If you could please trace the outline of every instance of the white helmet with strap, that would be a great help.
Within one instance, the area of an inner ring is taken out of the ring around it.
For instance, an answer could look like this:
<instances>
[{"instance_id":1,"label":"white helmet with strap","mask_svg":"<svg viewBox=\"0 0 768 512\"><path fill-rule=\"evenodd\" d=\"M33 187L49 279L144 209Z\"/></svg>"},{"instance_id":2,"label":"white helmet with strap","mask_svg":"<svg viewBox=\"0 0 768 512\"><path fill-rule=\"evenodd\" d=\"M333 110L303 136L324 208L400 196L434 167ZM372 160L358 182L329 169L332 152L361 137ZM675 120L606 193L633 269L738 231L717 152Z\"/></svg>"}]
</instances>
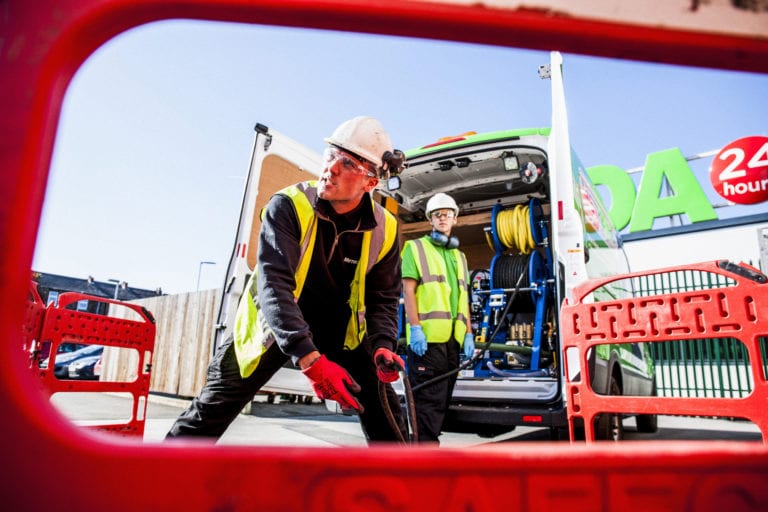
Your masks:
<instances>
[{"instance_id":1,"label":"white helmet with strap","mask_svg":"<svg viewBox=\"0 0 768 512\"><path fill-rule=\"evenodd\" d=\"M428 219L431 216L432 212L441 209L449 209L453 210L455 215L458 216L459 210L457 204L453 198L447 194L441 192L435 194L427 201L425 214Z\"/></svg>"},{"instance_id":2,"label":"white helmet with strap","mask_svg":"<svg viewBox=\"0 0 768 512\"><path fill-rule=\"evenodd\" d=\"M376 119L366 116L359 116L344 122L337 127L331 136L324 139L326 143L343 149L374 164L379 171L380 177L385 177L387 172L399 172L402 161L397 165L392 165L391 160L393 154L403 153L394 149L390 138L380 122Z\"/></svg>"}]
</instances>

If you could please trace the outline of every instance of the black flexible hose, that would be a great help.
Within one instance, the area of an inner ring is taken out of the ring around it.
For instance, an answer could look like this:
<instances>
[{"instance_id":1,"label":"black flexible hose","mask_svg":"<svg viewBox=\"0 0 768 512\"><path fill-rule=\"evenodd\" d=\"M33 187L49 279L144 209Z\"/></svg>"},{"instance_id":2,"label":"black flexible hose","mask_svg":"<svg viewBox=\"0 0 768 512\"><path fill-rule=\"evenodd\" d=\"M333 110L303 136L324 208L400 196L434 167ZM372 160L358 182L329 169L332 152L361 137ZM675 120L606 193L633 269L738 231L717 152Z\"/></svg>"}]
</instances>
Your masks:
<instances>
[{"instance_id":1,"label":"black flexible hose","mask_svg":"<svg viewBox=\"0 0 768 512\"><path fill-rule=\"evenodd\" d=\"M509 288L517 280L520 288L530 288L530 282L528 267L531 255L510 255L499 257L494 266L493 278L494 288ZM531 312L535 309L535 304L529 294L522 294L515 299L511 301L515 306L516 311ZM519 279L523 277L522 281Z\"/></svg>"},{"instance_id":2,"label":"black flexible hose","mask_svg":"<svg viewBox=\"0 0 768 512\"><path fill-rule=\"evenodd\" d=\"M415 404L413 399L413 395L409 380L403 371L400 371L400 377L403 382L405 391L406 411L406 436L409 425L411 430L410 440L406 439L403 435L392 412L387 394L387 384L380 381L378 387L380 401L391 427L396 434L401 444L406 445L415 443L418 439L418 429L416 421Z\"/></svg>"}]
</instances>

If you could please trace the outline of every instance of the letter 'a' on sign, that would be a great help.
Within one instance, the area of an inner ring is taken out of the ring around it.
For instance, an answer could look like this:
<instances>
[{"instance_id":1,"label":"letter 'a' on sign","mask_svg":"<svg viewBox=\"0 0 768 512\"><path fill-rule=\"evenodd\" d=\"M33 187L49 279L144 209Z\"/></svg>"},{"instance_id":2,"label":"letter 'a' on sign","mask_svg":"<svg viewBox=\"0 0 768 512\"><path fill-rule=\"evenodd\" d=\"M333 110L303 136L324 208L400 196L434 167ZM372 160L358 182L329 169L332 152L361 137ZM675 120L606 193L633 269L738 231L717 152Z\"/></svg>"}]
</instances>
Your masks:
<instances>
[{"instance_id":1,"label":"letter 'a' on sign","mask_svg":"<svg viewBox=\"0 0 768 512\"><path fill-rule=\"evenodd\" d=\"M631 219L629 232L647 231L653 228L654 220L661 217L685 214L691 223L718 219L714 209L678 148L667 149L647 156L645 167L638 190L636 200ZM669 187L669 194L662 198L662 191L665 180Z\"/></svg>"},{"instance_id":2,"label":"letter 'a' on sign","mask_svg":"<svg viewBox=\"0 0 768 512\"><path fill-rule=\"evenodd\" d=\"M755 204L768 201L768 137L762 136L751 136L738 139L723 147L713 160L710 169L710 180L717 193L725 199L734 203L745 205Z\"/></svg>"}]
</instances>

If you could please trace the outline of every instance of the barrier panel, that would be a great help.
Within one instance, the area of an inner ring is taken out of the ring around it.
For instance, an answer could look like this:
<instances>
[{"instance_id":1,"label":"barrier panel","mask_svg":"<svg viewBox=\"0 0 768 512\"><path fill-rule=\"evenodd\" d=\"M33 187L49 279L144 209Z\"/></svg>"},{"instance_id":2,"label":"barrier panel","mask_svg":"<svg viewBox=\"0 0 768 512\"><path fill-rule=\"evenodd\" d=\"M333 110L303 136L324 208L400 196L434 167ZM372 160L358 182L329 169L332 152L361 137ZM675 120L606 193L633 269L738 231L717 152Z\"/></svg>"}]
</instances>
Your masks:
<instances>
[{"instance_id":1,"label":"barrier panel","mask_svg":"<svg viewBox=\"0 0 768 512\"><path fill-rule=\"evenodd\" d=\"M561 313L566 376L570 376L566 382L568 419L571 441L574 441L574 427L583 422L585 439L589 443L595 440L594 420L601 413L626 414L658 414L747 418L760 428L764 443L768 443L768 389L761 351L761 338L768 336L768 278L750 266L720 260L711 262L658 269L591 280L576 288L574 304L564 303ZM744 344L749 356L749 365L754 381L752 392L748 396L734 398L712 397L663 397L598 395L592 388L588 354L599 345L625 343L652 343L722 337L734 338ZM628 281L652 274L666 274L689 271L715 274L726 277L734 285L714 288L596 302L592 302L592 293L609 283L624 280ZM574 351L578 354L579 368L568 368Z\"/></svg>"},{"instance_id":2,"label":"barrier panel","mask_svg":"<svg viewBox=\"0 0 768 512\"><path fill-rule=\"evenodd\" d=\"M92 51L123 31L167 19L196 19L362 31L436 39L594 54L762 72L768 71L768 38L755 36L739 38L722 32L684 31L662 23L649 28L562 15L563 1L550 8L531 8L515 2L316 1L214 0L10 0L3 2L0 103L3 144L0 178L0 276L4 293L0 295L0 358L6 365L0 376L0 409L4 412L2 448L5 476L0 485L0 502L6 510L33 510L54 505L81 510L135 511L288 510L493 510L508 495L504 508L523 511L562 510L758 511L768 502L768 446L751 443L725 442L623 443L591 446L519 443L464 450L448 448L398 448L386 446L336 448L213 446L191 443L150 445L93 438L60 417L31 389L35 381L20 350L24 297L62 102L71 78ZM691 9L679 9L681 19L707 14L704 2L691 2ZM639 2L623 2L635 12ZM762 27L758 12L753 27ZM506 4L520 10L497 8Z\"/></svg>"},{"instance_id":3,"label":"barrier panel","mask_svg":"<svg viewBox=\"0 0 768 512\"><path fill-rule=\"evenodd\" d=\"M133 399L130 417L124 422L86 425L86 428L110 432L122 435L143 437L150 381L151 360L155 342L155 322L151 313L142 306L73 292L60 294L57 305L51 304L39 315L28 314L30 333L33 329L34 319L38 318L39 332L35 347L45 347L42 351L38 348L31 358L30 369L37 374L44 392L52 395L59 392L110 393L130 394ZM61 343L74 343L133 349L137 350L139 356L135 370L136 378L131 382L117 381L60 379L54 374L55 362ZM138 320L121 318L67 308L71 305L85 300L92 302L101 302L133 310ZM40 365L46 354L50 354L47 365ZM29 305L28 311L37 311L36 306Z\"/></svg>"},{"instance_id":4,"label":"barrier panel","mask_svg":"<svg viewBox=\"0 0 768 512\"><path fill-rule=\"evenodd\" d=\"M26 311L22 328L22 346L24 351L29 354L31 364L40 358L40 345L38 341L45 313L45 305L40 296L35 281L30 281L29 291Z\"/></svg>"}]
</instances>

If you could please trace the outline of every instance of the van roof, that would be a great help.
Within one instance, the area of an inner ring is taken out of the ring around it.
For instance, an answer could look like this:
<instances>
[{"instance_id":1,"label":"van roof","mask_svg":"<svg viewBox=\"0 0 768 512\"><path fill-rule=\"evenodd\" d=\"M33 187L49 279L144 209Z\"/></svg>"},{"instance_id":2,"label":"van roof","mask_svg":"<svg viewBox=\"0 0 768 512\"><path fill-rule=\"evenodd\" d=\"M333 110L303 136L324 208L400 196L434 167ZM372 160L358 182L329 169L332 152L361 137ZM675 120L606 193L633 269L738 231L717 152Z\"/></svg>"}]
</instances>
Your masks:
<instances>
[{"instance_id":1,"label":"van roof","mask_svg":"<svg viewBox=\"0 0 768 512\"><path fill-rule=\"evenodd\" d=\"M540 175L545 175L547 167L546 140L550 133L550 128L531 128L490 132L479 134L470 132L452 137L445 137L433 143L406 152L406 166L400 177L401 181L399 189L388 194L410 213L414 221L423 218L426 201L437 192L449 193L457 203L462 213L476 212L488 210L496 204L514 204L525 202L530 196L543 197L547 194L547 183L545 179L528 183L521 180L521 173L527 165L537 169Z\"/></svg>"},{"instance_id":2,"label":"van roof","mask_svg":"<svg viewBox=\"0 0 768 512\"><path fill-rule=\"evenodd\" d=\"M415 158L439 151L478 144L514 139L526 136L537 135L548 136L550 132L550 127L543 127L541 128L532 128L507 130L488 132L479 134L473 131L453 136L449 136L443 137L432 143L406 151L406 159Z\"/></svg>"}]
</instances>

